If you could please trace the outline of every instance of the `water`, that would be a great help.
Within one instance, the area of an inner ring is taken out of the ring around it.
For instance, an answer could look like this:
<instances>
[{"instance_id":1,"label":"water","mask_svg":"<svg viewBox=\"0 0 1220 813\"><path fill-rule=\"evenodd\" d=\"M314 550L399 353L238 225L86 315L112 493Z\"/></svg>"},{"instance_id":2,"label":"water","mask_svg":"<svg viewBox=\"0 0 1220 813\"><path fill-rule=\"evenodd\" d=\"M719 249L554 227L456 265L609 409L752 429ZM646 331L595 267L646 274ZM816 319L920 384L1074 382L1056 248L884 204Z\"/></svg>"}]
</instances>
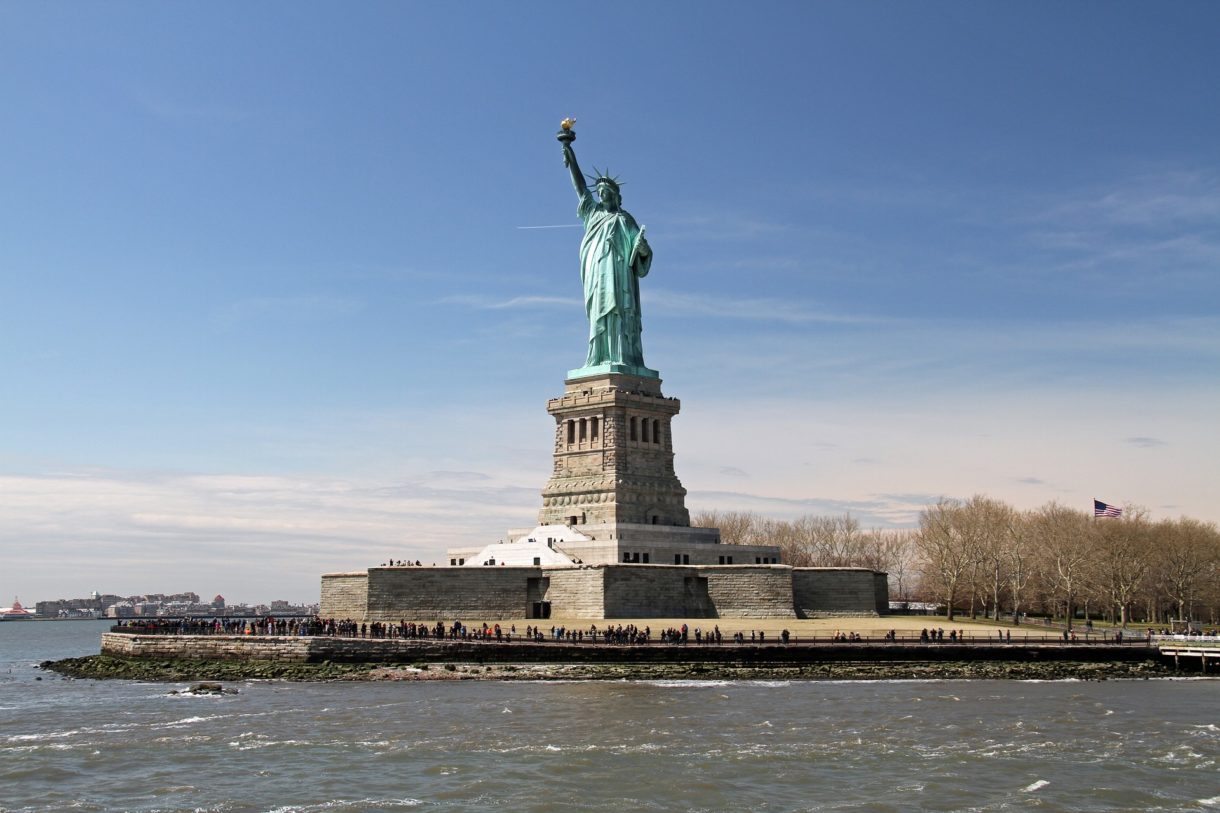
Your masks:
<instances>
[{"instance_id":1,"label":"water","mask_svg":"<svg viewBox=\"0 0 1220 813\"><path fill-rule=\"evenodd\" d=\"M240 694L220 697L170 696L175 685L64 680L31 668L40 660L96 652L101 623L0 623L0 812L109 811L310 812L443 811L1002 811L1220 810L1220 682L1214 680L1075 682L712 682L516 683L470 682L290 684L269 682L239 684Z\"/></svg>"}]
</instances>

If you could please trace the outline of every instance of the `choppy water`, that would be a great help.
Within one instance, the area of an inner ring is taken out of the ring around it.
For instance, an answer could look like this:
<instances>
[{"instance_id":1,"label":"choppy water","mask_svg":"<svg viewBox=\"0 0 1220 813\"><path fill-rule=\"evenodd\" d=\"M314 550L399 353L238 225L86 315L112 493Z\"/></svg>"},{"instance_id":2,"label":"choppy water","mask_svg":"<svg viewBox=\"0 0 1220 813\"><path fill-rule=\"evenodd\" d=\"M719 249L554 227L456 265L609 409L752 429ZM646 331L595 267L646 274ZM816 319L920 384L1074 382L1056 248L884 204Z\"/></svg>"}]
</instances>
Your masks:
<instances>
[{"instance_id":1,"label":"choppy water","mask_svg":"<svg viewBox=\"0 0 1220 813\"><path fill-rule=\"evenodd\" d=\"M465 811L1001 811L1220 810L1220 682L1211 680L1079 682L745 682L240 684L240 694L221 697L169 696L171 685L63 680L32 668L40 660L96 652L101 623L0 623L0 812L103 811L313 812L428 810Z\"/></svg>"}]
</instances>

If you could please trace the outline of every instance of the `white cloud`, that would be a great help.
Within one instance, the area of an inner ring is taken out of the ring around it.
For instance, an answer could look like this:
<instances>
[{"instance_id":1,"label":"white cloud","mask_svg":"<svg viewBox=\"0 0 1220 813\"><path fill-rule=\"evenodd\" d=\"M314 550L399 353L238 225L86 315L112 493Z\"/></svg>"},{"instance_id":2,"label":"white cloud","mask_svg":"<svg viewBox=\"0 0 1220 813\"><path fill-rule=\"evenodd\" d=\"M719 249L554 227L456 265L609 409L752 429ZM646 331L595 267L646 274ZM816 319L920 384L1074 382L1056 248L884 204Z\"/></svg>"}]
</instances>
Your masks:
<instances>
[{"instance_id":1,"label":"white cloud","mask_svg":"<svg viewBox=\"0 0 1220 813\"><path fill-rule=\"evenodd\" d=\"M1118 178L1104 187L1077 191L1043 205L1019 219L1035 225L1025 236L1032 245L1063 254L1065 258L1049 267L1056 272L1106 271L1108 285L1141 283L1140 275L1155 274L1155 284L1164 286L1172 278L1188 280L1212 271L1220 255L1220 175L1208 172L1169 170ZM1135 278L1120 280L1120 271Z\"/></svg>"},{"instance_id":2,"label":"white cloud","mask_svg":"<svg viewBox=\"0 0 1220 813\"><path fill-rule=\"evenodd\" d=\"M490 480L490 476L482 472L468 471L433 471L428 473L427 477L432 480L450 480L462 482L484 482Z\"/></svg>"},{"instance_id":3,"label":"white cloud","mask_svg":"<svg viewBox=\"0 0 1220 813\"><path fill-rule=\"evenodd\" d=\"M1095 491L1146 505L1176 504L1188 516L1220 522L1220 512L1210 495L1214 488L1214 459L1220 455L1220 438L1211 428L1220 409L1220 393L1184 398L1174 392L1119 394L1083 389L1059 392L955 392L909 397L899 391L886 397L818 398L754 397L737 392L712 401L687 399L674 427L677 473L699 507L804 513L822 509L846 510L889 523L909 522L934 496L965 497L982 492L1030 509L1052 499L1085 505ZM1149 467L1145 449L1122 441L1137 427L1151 425L1163 439L1192 438L1192 443L1159 445L1157 465ZM751 471L749 495L741 495L741 480L725 473L726 466ZM876 465L853 465L860 458L880 460Z\"/></svg>"},{"instance_id":4,"label":"white cloud","mask_svg":"<svg viewBox=\"0 0 1220 813\"><path fill-rule=\"evenodd\" d=\"M300 428L302 437L323 431L334 444L311 453L300 473L127 471L54 466L0 475L0 545L4 551L4 588L34 599L83 595L94 589L124 593L187 589L243 600L316 599L320 573L360 569L392 557L440 561L446 548L487 542L534 521L548 473L550 426L527 408L490 402L402 418L400 429L392 416L350 416ZM772 516L851 512L868 526L910 526L922 507L940 496L964 497L983 492L1028 509L1052 499L1083 505L1097 492L1119 502L1171 507L1203 520L1220 521L1212 492L1220 440L1212 430L1220 391L1063 390L986 390L961 380L953 389L765 396L741 387L710 389L696 398L669 384L667 394L685 399L674 427L677 470L692 510L752 510ZM1160 441L1151 467L1145 441ZM422 424L433 442L415 434Z\"/></svg>"},{"instance_id":5,"label":"white cloud","mask_svg":"<svg viewBox=\"0 0 1220 813\"><path fill-rule=\"evenodd\" d=\"M1055 207L1047 215L1048 219L1090 220L1128 227L1161 227L1200 223L1214 226L1220 219L1220 175L1194 171L1168 170L1160 172L1148 172L1120 180L1108 188L1082 194L1078 199Z\"/></svg>"},{"instance_id":6,"label":"white cloud","mask_svg":"<svg viewBox=\"0 0 1220 813\"><path fill-rule=\"evenodd\" d=\"M41 599L85 595L94 589L122 594L183 589L204 593L220 592L237 600L316 600L321 572L364 568L388 558L413 558L436 563L450 545L499 539L507 528L530 524L534 518L541 480L527 487L493 477L460 479L465 488L434 488L426 477L415 483L352 480L311 476L294 477L93 471L42 475L0 475L0 541L4 545L6 586Z\"/></svg>"},{"instance_id":7,"label":"white cloud","mask_svg":"<svg viewBox=\"0 0 1220 813\"><path fill-rule=\"evenodd\" d=\"M760 494L734 491L692 491L688 496L688 505L693 513L704 511L750 511L769 518L790 519L808 515L820 516L850 514L867 527L911 527L917 522L919 512L927 505L935 502L941 495L891 495L885 494L867 495L857 499L815 498L782 498Z\"/></svg>"},{"instance_id":8,"label":"white cloud","mask_svg":"<svg viewBox=\"0 0 1220 813\"><path fill-rule=\"evenodd\" d=\"M722 378L749 382L750 390L776 393L856 396L863 392L914 395L967 392L1023 392L1082 387L1129 391L1134 387L1212 391L1216 380L1206 372L1220 364L1220 317L1154 317L1113 321L1019 321L962 319L888 320L848 331L813 331L776 320L773 329L744 336L741 332L709 333L696 342L681 333L652 334L649 345L652 363L664 366L666 357L681 359L683 373L702 396L711 395ZM718 377L698 376L697 371L718 370Z\"/></svg>"}]
</instances>

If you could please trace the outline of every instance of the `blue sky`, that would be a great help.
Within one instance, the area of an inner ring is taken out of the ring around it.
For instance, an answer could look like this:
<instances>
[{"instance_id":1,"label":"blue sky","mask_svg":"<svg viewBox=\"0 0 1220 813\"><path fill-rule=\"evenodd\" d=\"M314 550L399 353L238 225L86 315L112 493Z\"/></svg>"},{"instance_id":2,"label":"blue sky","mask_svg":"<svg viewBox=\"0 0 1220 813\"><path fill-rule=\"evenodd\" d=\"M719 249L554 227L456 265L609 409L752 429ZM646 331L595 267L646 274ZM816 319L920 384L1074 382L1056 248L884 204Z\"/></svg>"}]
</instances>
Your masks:
<instances>
[{"instance_id":1,"label":"blue sky","mask_svg":"<svg viewBox=\"0 0 1220 813\"><path fill-rule=\"evenodd\" d=\"M392 557L439 561L446 546L489 541L533 522L549 468L551 426L544 405L585 355L575 205L554 135L561 117L576 115L578 157L624 178L624 204L646 227L657 258L643 288L645 358L684 407L675 424L676 464L692 509L750 510L781 517L851 510L868 526L910 526L926 502L983 492L1028 509L1052 499L1086 510L1092 498L1147 506L1155 516L1219 520L1216 459L1220 459L1220 73L1220 7L1191 3L1046 3L621 3L613 16L590 4L0 3L0 427L0 592L30 601L88 593L193 590L237 600L316 599L319 572L362 568Z\"/></svg>"}]
</instances>

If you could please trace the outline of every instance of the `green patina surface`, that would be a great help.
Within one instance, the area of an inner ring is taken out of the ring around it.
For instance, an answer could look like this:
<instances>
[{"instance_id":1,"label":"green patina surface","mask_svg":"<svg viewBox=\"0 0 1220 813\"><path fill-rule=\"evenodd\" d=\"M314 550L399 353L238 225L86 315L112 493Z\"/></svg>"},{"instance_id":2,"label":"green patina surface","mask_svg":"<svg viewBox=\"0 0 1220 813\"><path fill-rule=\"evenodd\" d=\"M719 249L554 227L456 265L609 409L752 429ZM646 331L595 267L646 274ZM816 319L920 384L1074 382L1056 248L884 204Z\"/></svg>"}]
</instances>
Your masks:
<instances>
[{"instance_id":1,"label":"green patina surface","mask_svg":"<svg viewBox=\"0 0 1220 813\"><path fill-rule=\"evenodd\" d=\"M588 351L584 366L568 372L568 379L610 373L619 373L658 379L658 373L644 365L641 338L642 326L639 286L639 279L647 275L652 264L652 250L645 236L645 229L623 208L619 182L604 171L594 175L591 189L580 170L572 145L576 135L568 125L556 136L563 145L564 162L570 171L573 184L578 196L578 213L586 230L580 248L580 268L586 313L589 321Z\"/></svg>"},{"instance_id":2,"label":"green patina surface","mask_svg":"<svg viewBox=\"0 0 1220 813\"><path fill-rule=\"evenodd\" d=\"M627 364L608 362L592 366L587 366L573 370L569 370L566 377L570 380L590 376L602 375L611 373L632 375L645 378L659 378L659 373L647 367Z\"/></svg>"}]
</instances>

